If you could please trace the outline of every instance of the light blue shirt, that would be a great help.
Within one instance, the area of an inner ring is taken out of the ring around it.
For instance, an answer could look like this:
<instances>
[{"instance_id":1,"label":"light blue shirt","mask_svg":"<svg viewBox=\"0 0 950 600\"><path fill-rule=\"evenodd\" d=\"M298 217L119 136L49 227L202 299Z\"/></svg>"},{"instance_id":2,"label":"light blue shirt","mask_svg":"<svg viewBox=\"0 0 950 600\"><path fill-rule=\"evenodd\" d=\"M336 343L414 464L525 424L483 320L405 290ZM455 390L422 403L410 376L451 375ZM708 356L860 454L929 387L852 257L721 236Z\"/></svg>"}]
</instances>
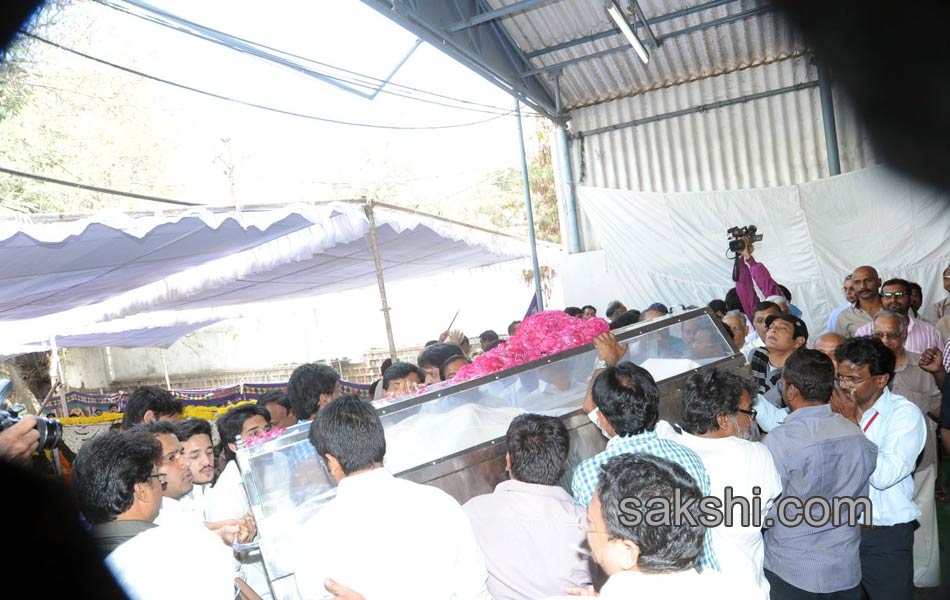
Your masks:
<instances>
[{"instance_id":1,"label":"light blue shirt","mask_svg":"<svg viewBox=\"0 0 950 600\"><path fill-rule=\"evenodd\" d=\"M838 315L842 312L848 308L852 306L852 303L846 303L835 308L830 314L826 330L826 333L834 333L836 330L836 323Z\"/></svg>"},{"instance_id":2,"label":"light blue shirt","mask_svg":"<svg viewBox=\"0 0 950 600\"><path fill-rule=\"evenodd\" d=\"M766 399L762 394L758 394L753 401L753 407L756 412L756 421L760 429L766 432L770 432L777 426L782 424L790 412L787 407L781 408Z\"/></svg>"},{"instance_id":3,"label":"light blue shirt","mask_svg":"<svg viewBox=\"0 0 950 600\"><path fill-rule=\"evenodd\" d=\"M859 424L868 439L877 445L878 451L875 469L870 479L870 496L873 512L871 525L886 526L911 522L922 514L913 501L914 484L912 476L918 457L925 446L927 427L923 415L918 407L903 397L892 393L886 387L876 403L866 410Z\"/></svg>"}]
</instances>

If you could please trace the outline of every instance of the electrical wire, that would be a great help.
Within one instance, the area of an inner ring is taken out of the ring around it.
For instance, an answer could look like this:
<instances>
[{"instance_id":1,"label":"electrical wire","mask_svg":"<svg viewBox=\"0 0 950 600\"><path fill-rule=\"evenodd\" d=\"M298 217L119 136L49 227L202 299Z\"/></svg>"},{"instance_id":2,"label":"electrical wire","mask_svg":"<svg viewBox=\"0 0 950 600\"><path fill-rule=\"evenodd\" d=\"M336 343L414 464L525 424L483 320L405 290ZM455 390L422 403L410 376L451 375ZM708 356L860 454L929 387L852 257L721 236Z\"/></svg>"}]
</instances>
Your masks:
<instances>
[{"instance_id":1,"label":"electrical wire","mask_svg":"<svg viewBox=\"0 0 950 600\"><path fill-rule=\"evenodd\" d=\"M134 17L225 47L229 49L289 68L307 75L333 80L343 84L366 88L375 92L465 110L482 112L509 113L506 108L466 100L400 84L305 57L198 24L168 12L134 2L126 2L155 16L141 14L106 0L93 0L99 4ZM368 82L345 78L313 70L279 56L259 51L263 49L364 79ZM385 89L386 85L398 88L489 110L483 110L441 103Z\"/></svg>"},{"instance_id":2,"label":"electrical wire","mask_svg":"<svg viewBox=\"0 0 950 600\"><path fill-rule=\"evenodd\" d=\"M0 166L0 172L23 178L31 179L53 184L118 196L185 206L203 206L202 204L170 199L149 195L117 190L68 181L16 170Z\"/></svg>"},{"instance_id":3,"label":"electrical wire","mask_svg":"<svg viewBox=\"0 0 950 600\"><path fill-rule=\"evenodd\" d=\"M444 125L414 126L400 126L347 121L286 110L242 100L223 95L164 79L109 62L61 45L29 32L21 32L21 34L59 49L98 63L144 78L207 96L234 103L271 112L327 123L367 128L391 130L437 130L457 128L471 126L485 123L514 114L514 110L499 114L485 119L468 122Z\"/></svg>"}]
</instances>

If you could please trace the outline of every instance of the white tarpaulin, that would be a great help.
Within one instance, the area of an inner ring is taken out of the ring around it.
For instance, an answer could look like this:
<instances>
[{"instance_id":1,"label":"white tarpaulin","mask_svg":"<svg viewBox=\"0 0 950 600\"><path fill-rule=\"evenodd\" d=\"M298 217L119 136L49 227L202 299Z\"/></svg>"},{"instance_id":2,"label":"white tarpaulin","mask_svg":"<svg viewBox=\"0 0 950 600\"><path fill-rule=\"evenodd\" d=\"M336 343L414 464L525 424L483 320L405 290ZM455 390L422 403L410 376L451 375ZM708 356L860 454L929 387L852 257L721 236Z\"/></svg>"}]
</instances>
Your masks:
<instances>
[{"instance_id":1,"label":"white tarpaulin","mask_svg":"<svg viewBox=\"0 0 950 600\"><path fill-rule=\"evenodd\" d=\"M841 289L843 277L864 263L876 267L882 278L902 277L922 284L926 305L943 296L941 273L950 262L950 198L897 176L882 166L795 186L726 192L690 193L652 193L585 187L578 187L579 208L587 216L604 251L607 277L612 280L612 290L630 308L642 309L652 303L705 305L735 285L731 279L732 261L726 258L728 227L754 224L765 239L755 245L755 258L768 267L774 279L789 288L813 332L822 333L831 310L845 301ZM564 283L568 303L583 297L583 290L590 290L591 283L576 275Z\"/></svg>"}]
</instances>

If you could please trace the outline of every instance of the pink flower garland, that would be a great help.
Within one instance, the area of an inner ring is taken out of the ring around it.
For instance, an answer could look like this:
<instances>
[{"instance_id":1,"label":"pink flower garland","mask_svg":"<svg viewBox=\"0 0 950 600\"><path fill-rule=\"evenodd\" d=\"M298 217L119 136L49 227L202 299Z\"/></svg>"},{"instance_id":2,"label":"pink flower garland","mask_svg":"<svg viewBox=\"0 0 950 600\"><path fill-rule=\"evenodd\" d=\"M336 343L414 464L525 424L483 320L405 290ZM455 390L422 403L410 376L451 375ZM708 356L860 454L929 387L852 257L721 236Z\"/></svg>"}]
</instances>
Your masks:
<instances>
[{"instance_id":1,"label":"pink flower garland","mask_svg":"<svg viewBox=\"0 0 950 600\"><path fill-rule=\"evenodd\" d=\"M471 364L463 366L451 381L457 383L511 368L589 343L599 334L609 331L609 325L604 319L594 318L586 320L569 316L562 311L548 310L528 317L522 321L515 335L506 342L475 358Z\"/></svg>"}]
</instances>

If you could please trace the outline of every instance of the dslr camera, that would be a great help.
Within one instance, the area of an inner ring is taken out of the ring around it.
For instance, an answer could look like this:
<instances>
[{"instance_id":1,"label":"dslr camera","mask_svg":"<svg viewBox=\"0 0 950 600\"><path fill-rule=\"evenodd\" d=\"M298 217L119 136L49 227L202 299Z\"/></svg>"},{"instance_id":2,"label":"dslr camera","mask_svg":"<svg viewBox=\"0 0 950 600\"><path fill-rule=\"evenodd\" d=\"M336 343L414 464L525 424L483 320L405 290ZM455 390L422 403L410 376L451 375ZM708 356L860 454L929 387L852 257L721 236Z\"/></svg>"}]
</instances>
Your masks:
<instances>
[{"instance_id":1,"label":"dslr camera","mask_svg":"<svg viewBox=\"0 0 950 600\"><path fill-rule=\"evenodd\" d=\"M58 421L45 418L39 415L35 416L36 422L34 427L40 434L38 450L51 450L56 448L62 440L63 429L62 424ZM0 408L0 432L20 422L22 418L18 415L26 408L21 404L15 404L6 408Z\"/></svg>"},{"instance_id":2,"label":"dslr camera","mask_svg":"<svg viewBox=\"0 0 950 600\"><path fill-rule=\"evenodd\" d=\"M729 237L729 250L737 254L742 252L745 248L745 242L742 238L747 237L753 243L763 240L763 235L757 233L757 228L754 224L743 227L734 226L727 230L727 234Z\"/></svg>"}]
</instances>

